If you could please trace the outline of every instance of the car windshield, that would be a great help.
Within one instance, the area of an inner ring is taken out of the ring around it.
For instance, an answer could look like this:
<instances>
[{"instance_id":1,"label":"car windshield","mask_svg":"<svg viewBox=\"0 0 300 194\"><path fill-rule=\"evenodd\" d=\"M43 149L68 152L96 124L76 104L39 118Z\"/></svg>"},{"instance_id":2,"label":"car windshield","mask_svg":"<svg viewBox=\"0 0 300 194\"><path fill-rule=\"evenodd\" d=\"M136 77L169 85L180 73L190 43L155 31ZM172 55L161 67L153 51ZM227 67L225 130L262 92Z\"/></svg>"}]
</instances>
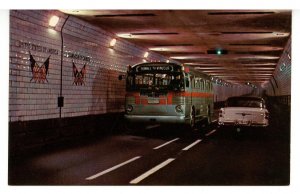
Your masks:
<instances>
[{"instance_id":1,"label":"car windshield","mask_svg":"<svg viewBox=\"0 0 300 194\"><path fill-rule=\"evenodd\" d=\"M127 77L127 90L133 90L148 89L165 90L172 90L176 91L177 90L184 89L184 83L183 74L181 73L141 73L137 74L129 75Z\"/></svg>"},{"instance_id":2,"label":"car windshield","mask_svg":"<svg viewBox=\"0 0 300 194\"><path fill-rule=\"evenodd\" d=\"M263 108L263 101L259 99L255 99L241 98L230 98L232 99L228 99L226 105L228 107L252 107Z\"/></svg>"}]
</instances>

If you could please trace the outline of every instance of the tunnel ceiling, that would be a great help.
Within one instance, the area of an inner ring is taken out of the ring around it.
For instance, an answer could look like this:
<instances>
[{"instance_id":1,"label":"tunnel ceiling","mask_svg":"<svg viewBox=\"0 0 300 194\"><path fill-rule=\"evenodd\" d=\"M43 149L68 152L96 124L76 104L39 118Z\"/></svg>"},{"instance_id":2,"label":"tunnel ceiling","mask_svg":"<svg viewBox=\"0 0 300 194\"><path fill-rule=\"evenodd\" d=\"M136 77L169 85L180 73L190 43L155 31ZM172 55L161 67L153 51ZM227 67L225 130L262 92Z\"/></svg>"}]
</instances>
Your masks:
<instances>
[{"instance_id":1,"label":"tunnel ceiling","mask_svg":"<svg viewBox=\"0 0 300 194\"><path fill-rule=\"evenodd\" d=\"M123 38L131 42L144 47L185 64L192 66L207 74L217 77L229 82L242 84L248 82L256 84L262 84L270 79L283 52L285 46L291 34L291 11L283 10L90 10L86 11L76 10L62 10L62 12L75 16L115 34L118 38ZM224 54L219 55L214 52L219 48Z\"/></svg>"}]
</instances>

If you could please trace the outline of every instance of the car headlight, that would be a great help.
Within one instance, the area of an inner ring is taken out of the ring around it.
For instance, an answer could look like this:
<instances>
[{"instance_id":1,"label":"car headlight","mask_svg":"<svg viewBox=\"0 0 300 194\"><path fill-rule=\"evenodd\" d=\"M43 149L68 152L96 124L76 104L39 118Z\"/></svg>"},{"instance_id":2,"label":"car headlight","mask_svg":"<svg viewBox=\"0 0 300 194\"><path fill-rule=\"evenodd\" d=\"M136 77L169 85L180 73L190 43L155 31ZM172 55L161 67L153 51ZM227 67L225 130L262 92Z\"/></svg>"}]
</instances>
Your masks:
<instances>
[{"instance_id":1,"label":"car headlight","mask_svg":"<svg viewBox=\"0 0 300 194\"><path fill-rule=\"evenodd\" d=\"M133 106L131 105L127 105L126 110L126 112L132 112L133 108Z\"/></svg>"},{"instance_id":2,"label":"car headlight","mask_svg":"<svg viewBox=\"0 0 300 194\"><path fill-rule=\"evenodd\" d=\"M183 112L182 106L181 105L177 105L175 108L176 112L181 113Z\"/></svg>"}]
</instances>

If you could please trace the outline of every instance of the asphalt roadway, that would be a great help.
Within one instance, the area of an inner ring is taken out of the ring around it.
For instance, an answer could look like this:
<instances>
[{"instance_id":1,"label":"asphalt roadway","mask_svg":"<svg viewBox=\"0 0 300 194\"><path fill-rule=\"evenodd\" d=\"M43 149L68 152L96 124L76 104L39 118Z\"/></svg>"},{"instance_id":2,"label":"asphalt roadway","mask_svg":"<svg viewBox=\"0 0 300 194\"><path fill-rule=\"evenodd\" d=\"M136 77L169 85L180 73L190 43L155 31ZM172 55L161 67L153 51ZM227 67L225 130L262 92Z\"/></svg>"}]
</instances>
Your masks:
<instances>
[{"instance_id":1,"label":"asphalt roadway","mask_svg":"<svg viewBox=\"0 0 300 194\"><path fill-rule=\"evenodd\" d=\"M270 126L264 129L258 128L248 128L238 132L233 128L219 128L216 123L195 131L186 131L173 126L154 126L141 130L137 129L129 131L124 129L120 133L102 137L96 137L86 140L79 141L66 145L61 145L49 150L23 158L11 159L9 163L8 181L10 185L133 185L193 186L212 185L289 185L290 179L290 123L285 113L284 118L277 107L273 107L271 111Z\"/></svg>"}]
</instances>

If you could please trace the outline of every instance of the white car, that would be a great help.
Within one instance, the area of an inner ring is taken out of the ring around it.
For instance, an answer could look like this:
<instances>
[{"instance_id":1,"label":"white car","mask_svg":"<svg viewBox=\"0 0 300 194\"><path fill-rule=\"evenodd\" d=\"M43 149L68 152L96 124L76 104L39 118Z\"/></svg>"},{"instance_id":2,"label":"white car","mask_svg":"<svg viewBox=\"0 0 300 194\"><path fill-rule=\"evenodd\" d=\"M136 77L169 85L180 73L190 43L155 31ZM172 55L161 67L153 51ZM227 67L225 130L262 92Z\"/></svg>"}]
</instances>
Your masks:
<instances>
[{"instance_id":1,"label":"white car","mask_svg":"<svg viewBox=\"0 0 300 194\"><path fill-rule=\"evenodd\" d=\"M225 103L225 107L220 109L219 114L218 120L218 124L221 126L227 125L236 126L248 126L263 127L267 127L269 124L269 112L266 108L265 102L263 98L257 97L229 97Z\"/></svg>"}]
</instances>

